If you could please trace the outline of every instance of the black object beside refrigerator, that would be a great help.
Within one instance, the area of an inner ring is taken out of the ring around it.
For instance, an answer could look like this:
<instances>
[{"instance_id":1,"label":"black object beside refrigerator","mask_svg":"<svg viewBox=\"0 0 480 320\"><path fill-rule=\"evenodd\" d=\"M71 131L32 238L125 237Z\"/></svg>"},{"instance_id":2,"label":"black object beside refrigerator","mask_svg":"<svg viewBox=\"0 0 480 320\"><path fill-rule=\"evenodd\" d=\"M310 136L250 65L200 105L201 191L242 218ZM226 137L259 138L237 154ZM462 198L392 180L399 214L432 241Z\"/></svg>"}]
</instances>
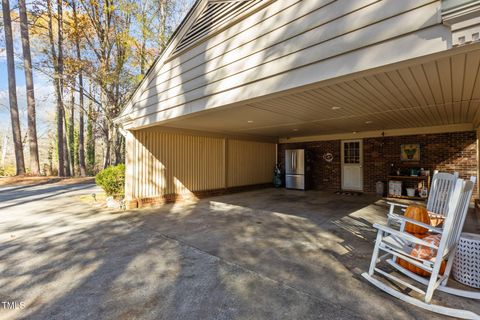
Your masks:
<instances>
[{"instance_id":1,"label":"black object beside refrigerator","mask_svg":"<svg viewBox=\"0 0 480 320\"><path fill-rule=\"evenodd\" d=\"M286 150L285 159L285 184L287 189L293 189L304 190L308 189L309 181L307 173L308 173L307 158L306 151L303 149L294 149L290 150Z\"/></svg>"}]
</instances>

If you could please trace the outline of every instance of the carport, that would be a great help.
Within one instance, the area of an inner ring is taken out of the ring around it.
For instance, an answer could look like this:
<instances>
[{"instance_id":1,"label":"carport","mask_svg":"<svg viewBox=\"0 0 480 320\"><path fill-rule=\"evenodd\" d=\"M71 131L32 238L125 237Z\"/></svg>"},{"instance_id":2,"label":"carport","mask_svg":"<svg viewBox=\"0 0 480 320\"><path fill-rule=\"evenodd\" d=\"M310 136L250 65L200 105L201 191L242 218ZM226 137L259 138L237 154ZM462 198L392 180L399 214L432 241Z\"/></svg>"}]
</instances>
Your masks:
<instances>
[{"instance_id":1,"label":"carport","mask_svg":"<svg viewBox=\"0 0 480 320\"><path fill-rule=\"evenodd\" d=\"M421 156L418 166L429 170L458 171L463 178L478 174L478 132L480 124L480 46L476 34L480 27L475 14L479 4L474 1L465 1L460 4L447 1L366 2L351 4L323 1L251 1L198 1L177 32L167 49L147 74L117 121L124 128L127 142L127 171L126 194L132 205L163 202L254 188L271 184L275 163L283 169L284 150L294 148L311 149L313 156L313 189L373 192L377 181L386 182L392 166L400 166L400 147L405 144L419 145ZM359 151L359 160L346 170L345 141Z\"/></svg>"}]
</instances>

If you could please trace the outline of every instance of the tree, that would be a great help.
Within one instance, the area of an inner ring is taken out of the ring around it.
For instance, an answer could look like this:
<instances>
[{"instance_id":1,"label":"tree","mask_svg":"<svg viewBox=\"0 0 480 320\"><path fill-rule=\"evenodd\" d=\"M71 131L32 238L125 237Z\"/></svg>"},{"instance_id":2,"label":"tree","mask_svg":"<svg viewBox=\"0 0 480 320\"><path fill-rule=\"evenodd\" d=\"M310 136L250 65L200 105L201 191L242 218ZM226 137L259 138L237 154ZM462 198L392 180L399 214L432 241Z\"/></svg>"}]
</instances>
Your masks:
<instances>
[{"instance_id":1,"label":"tree","mask_svg":"<svg viewBox=\"0 0 480 320\"><path fill-rule=\"evenodd\" d=\"M80 176L99 168L99 154L103 155L103 167L124 161L124 138L113 121L137 84L156 57L164 48L169 37L191 0L33 0L27 7L31 24L29 31L32 46L33 68L51 79L54 85L56 102L56 143L60 176L69 176L72 164L79 168Z\"/></svg>"},{"instance_id":2,"label":"tree","mask_svg":"<svg viewBox=\"0 0 480 320\"><path fill-rule=\"evenodd\" d=\"M85 150L84 139L84 103L83 72L82 67L80 67L78 75L79 101L79 108L80 106L79 115L78 144L78 159L80 174L82 177L86 176ZM77 12L76 0L72 0L71 3L73 14L75 34L75 41L76 57L79 63L82 61L81 53L80 38L79 21L78 17Z\"/></svg>"},{"instance_id":3,"label":"tree","mask_svg":"<svg viewBox=\"0 0 480 320\"><path fill-rule=\"evenodd\" d=\"M63 157L64 161L65 175L70 177L72 174L70 163L71 163L70 158L68 143L66 135L67 129L67 125L65 109L65 105L63 101L64 83L64 74L63 43L63 0L57 0L57 33L58 51L57 62L59 82L60 93L62 97L61 109L63 117L62 121L64 124L62 131Z\"/></svg>"},{"instance_id":4,"label":"tree","mask_svg":"<svg viewBox=\"0 0 480 320\"><path fill-rule=\"evenodd\" d=\"M40 168L37 137L36 122L36 113L32 67L28 21L25 0L18 0L21 33L24 69L25 75L27 103L28 125L29 146L30 152L30 168L33 175L40 175Z\"/></svg>"},{"instance_id":5,"label":"tree","mask_svg":"<svg viewBox=\"0 0 480 320\"><path fill-rule=\"evenodd\" d=\"M70 170L72 174L73 175L75 171L75 157L76 159L75 152L75 142L74 133L75 129L74 128L75 124L74 118L75 120L75 95L73 90L70 90L70 102L69 115L67 123L67 127L68 137L67 135L69 158ZM74 78L73 81L75 83Z\"/></svg>"},{"instance_id":6,"label":"tree","mask_svg":"<svg viewBox=\"0 0 480 320\"><path fill-rule=\"evenodd\" d=\"M68 158L68 153L65 132L65 116L63 98L63 27L62 23L63 9L63 5L61 0L57 0L57 49L55 43L53 24L54 17L51 0L47 0L48 26L48 34L50 45L50 51L54 72L54 84L56 96L57 110L57 139L58 161L58 176L71 176L70 172Z\"/></svg>"},{"instance_id":7,"label":"tree","mask_svg":"<svg viewBox=\"0 0 480 320\"><path fill-rule=\"evenodd\" d=\"M8 75L9 93L9 98L11 121L12 131L14 143L16 167L16 174L19 175L25 174L25 167L23 149L22 137L19 116L17 99L14 57L13 38L11 21L9 0L2 0L2 7L5 37Z\"/></svg>"},{"instance_id":8,"label":"tree","mask_svg":"<svg viewBox=\"0 0 480 320\"><path fill-rule=\"evenodd\" d=\"M94 102L90 101L88 110L87 121L87 164L90 174L94 174L95 164L95 160L96 156L95 151L95 144L94 129L96 122L96 115L93 108L93 103Z\"/></svg>"}]
</instances>

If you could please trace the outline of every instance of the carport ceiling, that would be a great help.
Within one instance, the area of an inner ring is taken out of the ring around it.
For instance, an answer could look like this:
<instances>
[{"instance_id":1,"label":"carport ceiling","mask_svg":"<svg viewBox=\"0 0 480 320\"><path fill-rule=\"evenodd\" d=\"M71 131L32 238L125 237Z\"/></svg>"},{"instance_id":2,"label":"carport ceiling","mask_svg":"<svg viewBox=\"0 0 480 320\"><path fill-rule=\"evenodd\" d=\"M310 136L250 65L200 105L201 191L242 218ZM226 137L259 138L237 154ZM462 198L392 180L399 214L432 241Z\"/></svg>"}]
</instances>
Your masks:
<instances>
[{"instance_id":1,"label":"carport ceiling","mask_svg":"<svg viewBox=\"0 0 480 320\"><path fill-rule=\"evenodd\" d=\"M390 68L388 72L380 72L317 88L275 97L246 105L207 111L166 124L170 127L236 134L249 134L276 137L313 135L392 129L472 123L477 127L480 123L480 49L473 51L435 59L427 62L409 65L394 69Z\"/></svg>"}]
</instances>

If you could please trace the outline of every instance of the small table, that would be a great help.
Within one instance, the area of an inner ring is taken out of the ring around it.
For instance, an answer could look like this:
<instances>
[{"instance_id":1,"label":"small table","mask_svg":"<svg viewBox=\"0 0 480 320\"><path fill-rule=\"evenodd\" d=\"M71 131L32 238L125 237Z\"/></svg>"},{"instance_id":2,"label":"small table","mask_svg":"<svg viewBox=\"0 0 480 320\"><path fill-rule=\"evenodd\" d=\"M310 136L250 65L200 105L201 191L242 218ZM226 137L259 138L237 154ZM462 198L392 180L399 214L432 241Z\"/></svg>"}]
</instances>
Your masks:
<instances>
[{"instance_id":1,"label":"small table","mask_svg":"<svg viewBox=\"0 0 480 320\"><path fill-rule=\"evenodd\" d=\"M480 288L480 234L468 233L462 233L458 244L453 264L452 272L454 279L463 284L476 288Z\"/></svg>"}]
</instances>

